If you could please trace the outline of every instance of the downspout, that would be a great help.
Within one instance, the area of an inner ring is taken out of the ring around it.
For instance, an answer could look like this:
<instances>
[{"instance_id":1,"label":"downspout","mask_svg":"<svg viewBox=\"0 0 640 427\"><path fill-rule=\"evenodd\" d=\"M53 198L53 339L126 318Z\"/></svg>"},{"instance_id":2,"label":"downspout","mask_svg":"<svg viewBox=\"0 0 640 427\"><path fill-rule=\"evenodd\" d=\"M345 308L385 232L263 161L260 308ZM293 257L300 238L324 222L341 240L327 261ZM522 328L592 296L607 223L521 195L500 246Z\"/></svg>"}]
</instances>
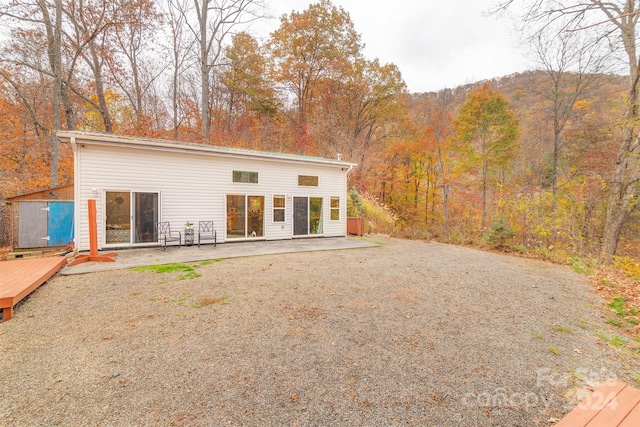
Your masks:
<instances>
[{"instance_id":1,"label":"downspout","mask_svg":"<svg viewBox=\"0 0 640 427\"><path fill-rule=\"evenodd\" d=\"M79 156L78 149L75 136L71 136L69 140L74 156L74 222L73 226L74 230L73 242L74 248L77 252L80 233L79 234L80 225L80 188L78 168L79 160Z\"/></svg>"}]
</instances>

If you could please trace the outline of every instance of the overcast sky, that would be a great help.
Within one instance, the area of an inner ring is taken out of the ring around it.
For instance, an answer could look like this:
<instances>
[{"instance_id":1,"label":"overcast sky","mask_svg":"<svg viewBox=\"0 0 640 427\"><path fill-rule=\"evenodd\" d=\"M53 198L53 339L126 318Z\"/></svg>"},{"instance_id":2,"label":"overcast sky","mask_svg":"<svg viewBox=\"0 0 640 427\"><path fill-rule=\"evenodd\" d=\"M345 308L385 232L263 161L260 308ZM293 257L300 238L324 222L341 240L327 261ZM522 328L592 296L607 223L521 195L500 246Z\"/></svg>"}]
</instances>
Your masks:
<instances>
[{"instance_id":1,"label":"overcast sky","mask_svg":"<svg viewBox=\"0 0 640 427\"><path fill-rule=\"evenodd\" d=\"M508 20L485 15L487 11L497 0L331 0L334 5L343 7L349 14L365 45L365 56L369 59L378 58L381 63L395 63L399 68L410 92L432 91L524 71L533 67L522 53L516 36L510 33L511 25ZM279 26L279 16L307 9L308 5L318 1L298 0L269 0L274 18L264 27L255 30L268 34Z\"/></svg>"}]
</instances>

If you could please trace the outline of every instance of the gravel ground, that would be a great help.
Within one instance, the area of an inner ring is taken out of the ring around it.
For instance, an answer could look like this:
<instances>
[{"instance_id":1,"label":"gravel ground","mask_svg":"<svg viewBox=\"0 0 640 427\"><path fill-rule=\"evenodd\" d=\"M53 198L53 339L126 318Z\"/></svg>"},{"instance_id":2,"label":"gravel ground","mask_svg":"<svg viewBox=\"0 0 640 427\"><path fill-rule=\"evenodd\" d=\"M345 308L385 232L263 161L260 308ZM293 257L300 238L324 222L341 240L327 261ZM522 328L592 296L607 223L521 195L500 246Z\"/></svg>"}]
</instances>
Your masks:
<instances>
[{"instance_id":1,"label":"gravel ground","mask_svg":"<svg viewBox=\"0 0 640 427\"><path fill-rule=\"evenodd\" d=\"M56 276L16 307L13 320L0 324L0 426L58 425L313 426L321 425L544 426L567 413L582 393L611 377L633 383L640 373L640 361L595 335L615 336L614 327L607 324L603 300L589 292L588 280L561 266L448 245L375 237L381 248L273 255L224 260L196 267L201 277L179 279L184 272L163 273L120 270L73 276Z\"/></svg>"}]
</instances>

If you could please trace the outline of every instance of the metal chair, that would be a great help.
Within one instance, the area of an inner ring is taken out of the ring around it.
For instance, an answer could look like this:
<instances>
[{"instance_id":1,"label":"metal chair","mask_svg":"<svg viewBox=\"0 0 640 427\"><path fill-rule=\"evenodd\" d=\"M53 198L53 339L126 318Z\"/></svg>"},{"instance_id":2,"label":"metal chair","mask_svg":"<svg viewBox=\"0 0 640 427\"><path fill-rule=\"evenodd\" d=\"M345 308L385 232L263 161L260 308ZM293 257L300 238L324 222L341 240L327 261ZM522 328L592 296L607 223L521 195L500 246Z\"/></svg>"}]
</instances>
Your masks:
<instances>
[{"instance_id":1,"label":"metal chair","mask_svg":"<svg viewBox=\"0 0 640 427\"><path fill-rule=\"evenodd\" d=\"M182 236L180 231L171 231L169 222L157 222L156 226L158 238L162 246L162 250L166 250L167 242L173 241L177 241L180 248L181 244L181 240Z\"/></svg>"},{"instance_id":2,"label":"metal chair","mask_svg":"<svg viewBox=\"0 0 640 427\"><path fill-rule=\"evenodd\" d=\"M201 240L213 240L215 246L217 246L217 233L214 227L213 221L199 221L198 234L197 233L198 247L200 247Z\"/></svg>"}]
</instances>

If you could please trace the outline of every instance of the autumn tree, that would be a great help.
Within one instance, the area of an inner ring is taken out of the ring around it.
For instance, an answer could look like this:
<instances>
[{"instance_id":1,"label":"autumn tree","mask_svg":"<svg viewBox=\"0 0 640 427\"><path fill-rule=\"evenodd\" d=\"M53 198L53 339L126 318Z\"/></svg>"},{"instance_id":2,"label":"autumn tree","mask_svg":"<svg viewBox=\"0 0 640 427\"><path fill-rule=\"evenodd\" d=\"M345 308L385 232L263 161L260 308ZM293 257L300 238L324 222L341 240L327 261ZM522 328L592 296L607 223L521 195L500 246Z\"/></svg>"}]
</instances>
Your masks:
<instances>
[{"instance_id":1,"label":"autumn tree","mask_svg":"<svg viewBox=\"0 0 640 427\"><path fill-rule=\"evenodd\" d=\"M289 118L296 128L299 144L298 151L304 152L308 120L312 113L314 106L322 95L326 83L346 78L356 60L361 58L363 45L349 15L343 8L332 5L329 0L322 0L318 3L311 4L304 12L293 12L289 15L281 16L281 26L272 33L268 46L273 66L272 73L275 80L285 92L284 99L292 98L294 103L293 110L294 115Z\"/></svg>"},{"instance_id":2,"label":"autumn tree","mask_svg":"<svg viewBox=\"0 0 640 427\"><path fill-rule=\"evenodd\" d=\"M603 259L609 259L615 254L622 228L636 202L640 177L640 141L638 137L637 126L639 115L638 105L640 76L640 65L638 61L637 46L638 33L637 26L640 13L637 2L625 0L614 0L607 2L595 0L568 0L560 2L549 0L509 0L501 5L501 10L511 10L516 3L524 8L524 13L521 19L524 24L537 28L539 32L554 31L558 30L553 24L561 19L564 23L560 31L575 31L590 35L594 43L603 48L593 54L607 54L616 53L616 49L610 49L617 42L622 52L620 56L626 64L629 77L626 98L626 107L620 118L621 135L619 140L616 157L608 183L608 197L601 252Z\"/></svg>"},{"instance_id":3,"label":"autumn tree","mask_svg":"<svg viewBox=\"0 0 640 427\"><path fill-rule=\"evenodd\" d=\"M514 158L517 152L518 123L513 112L509 110L506 99L496 90L487 83L471 91L461 108L455 124L456 137L462 144L468 144L464 149L469 155L471 160L479 165L481 180L482 207L481 230L484 231L486 227L487 209L487 196L490 174L505 168L510 160Z\"/></svg>"}]
</instances>

